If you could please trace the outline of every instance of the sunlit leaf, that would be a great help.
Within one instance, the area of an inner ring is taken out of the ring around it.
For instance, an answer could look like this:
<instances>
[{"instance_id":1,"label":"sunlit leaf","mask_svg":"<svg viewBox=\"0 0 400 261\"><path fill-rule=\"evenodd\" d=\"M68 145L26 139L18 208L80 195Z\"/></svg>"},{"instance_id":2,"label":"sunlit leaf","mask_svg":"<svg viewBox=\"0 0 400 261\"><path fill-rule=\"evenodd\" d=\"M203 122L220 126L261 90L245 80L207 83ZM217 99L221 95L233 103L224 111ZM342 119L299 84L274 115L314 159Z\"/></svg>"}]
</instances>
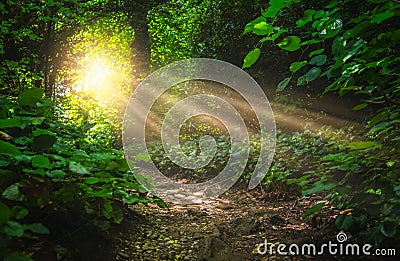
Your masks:
<instances>
[{"instance_id":1,"label":"sunlit leaf","mask_svg":"<svg viewBox=\"0 0 400 261\"><path fill-rule=\"evenodd\" d=\"M301 61L299 62L293 62L290 66L290 71L294 73L296 73L296 72L307 64L307 61Z\"/></svg>"},{"instance_id":2,"label":"sunlit leaf","mask_svg":"<svg viewBox=\"0 0 400 261\"><path fill-rule=\"evenodd\" d=\"M250 67L257 61L260 56L260 49L256 48L255 49L249 52L246 56L244 60L244 62L242 67L243 69L246 68Z\"/></svg>"},{"instance_id":3,"label":"sunlit leaf","mask_svg":"<svg viewBox=\"0 0 400 261\"><path fill-rule=\"evenodd\" d=\"M299 49L301 45L300 46L301 39L296 36L286 36L282 41L277 44L280 48L289 51L294 51Z\"/></svg>"},{"instance_id":4,"label":"sunlit leaf","mask_svg":"<svg viewBox=\"0 0 400 261\"><path fill-rule=\"evenodd\" d=\"M323 48L321 49L320 49L310 52L311 53L307 56L311 57L315 55L317 55L323 53L325 49Z\"/></svg>"},{"instance_id":5,"label":"sunlit leaf","mask_svg":"<svg viewBox=\"0 0 400 261\"><path fill-rule=\"evenodd\" d=\"M269 24L263 21L264 22L262 22L255 24L252 30L253 33L257 35L265 35L273 32L273 28L271 24Z\"/></svg>"},{"instance_id":6,"label":"sunlit leaf","mask_svg":"<svg viewBox=\"0 0 400 261\"><path fill-rule=\"evenodd\" d=\"M366 149L369 148L380 148L382 145L376 142L370 141L361 141L359 142L353 142L349 143L348 147L352 150Z\"/></svg>"}]
</instances>

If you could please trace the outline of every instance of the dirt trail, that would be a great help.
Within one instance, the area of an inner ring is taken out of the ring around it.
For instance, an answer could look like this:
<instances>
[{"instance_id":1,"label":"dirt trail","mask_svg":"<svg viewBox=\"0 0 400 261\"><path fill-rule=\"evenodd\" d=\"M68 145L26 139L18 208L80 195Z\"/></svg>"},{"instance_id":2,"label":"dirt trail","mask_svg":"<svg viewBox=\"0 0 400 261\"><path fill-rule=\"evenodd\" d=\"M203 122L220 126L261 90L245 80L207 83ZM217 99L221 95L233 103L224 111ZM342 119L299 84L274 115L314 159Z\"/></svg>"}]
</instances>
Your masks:
<instances>
[{"instance_id":1,"label":"dirt trail","mask_svg":"<svg viewBox=\"0 0 400 261\"><path fill-rule=\"evenodd\" d=\"M298 195L287 193L277 193L265 191L258 189L249 191L245 189L238 188L230 190L217 199L208 201L198 205L170 205L170 209L161 209L157 207L146 207L138 205L131 208L134 213L138 213L142 218L138 219L128 220L117 233L117 246L115 252L116 260L230 260L281 260L286 258L276 255L276 249L270 254L269 250L264 254L258 253L265 250L264 245L258 249L257 245L266 242L276 244L282 243L289 244L313 243L317 244L326 241L335 239L335 234L328 231L325 225L335 212L333 208L329 206L325 207L321 215L301 220L301 214L312 205L324 199L318 197L303 199L299 199ZM304 260L308 257L302 257L294 260Z\"/></svg>"}]
</instances>

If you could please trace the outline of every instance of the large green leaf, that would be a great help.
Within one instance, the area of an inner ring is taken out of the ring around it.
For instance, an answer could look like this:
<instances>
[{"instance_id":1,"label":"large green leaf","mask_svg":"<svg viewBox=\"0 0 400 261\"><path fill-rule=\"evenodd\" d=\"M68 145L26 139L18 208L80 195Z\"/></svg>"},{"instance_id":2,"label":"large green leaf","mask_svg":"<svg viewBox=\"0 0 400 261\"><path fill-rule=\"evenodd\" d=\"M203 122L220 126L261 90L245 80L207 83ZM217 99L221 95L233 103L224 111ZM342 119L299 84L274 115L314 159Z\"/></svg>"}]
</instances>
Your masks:
<instances>
[{"instance_id":1,"label":"large green leaf","mask_svg":"<svg viewBox=\"0 0 400 261\"><path fill-rule=\"evenodd\" d=\"M305 74L305 78L307 82L310 82L316 79L320 76L321 73L321 69L318 67L314 67L312 68Z\"/></svg>"},{"instance_id":2,"label":"large green leaf","mask_svg":"<svg viewBox=\"0 0 400 261\"><path fill-rule=\"evenodd\" d=\"M257 61L260 56L260 50L259 48L255 48L255 49L249 52L246 56L244 60L244 62L242 67L243 69L246 68L250 67Z\"/></svg>"},{"instance_id":3,"label":"large green leaf","mask_svg":"<svg viewBox=\"0 0 400 261\"><path fill-rule=\"evenodd\" d=\"M245 33L252 32L254 28L255 25L265 23L267 22L266 18L262 17L257 17L257 18L250 22L246 25L244 31Z\"/></svg>"},{"instance_id":4,"label":"large green leaf","mask_svg":"<svg viewBox=\"0 0 400 261\"><path fill-rule=\"evenodd\" d=\"M299 49L301 45L300 46L301 40L296 36L288 36L283 39L282 40L282 41L277 44L280 48L289 51L294 51Z\"/></svg>"},{"instance_id":5,"label":"large green leaf","mask_svg":"<svg viewBox=\"0 0 400 261\"><path fill-rule=\"evenodd\" d=\"M24 122L22 117L21 117L16 116L9 119L0 119L0 129L2 129L14 127L24 128L25 126Z\"/></svg>"},{"instance_id":6,"label":"large green leaf","mask_svg":"<svg viewBox=\"0 0 400 261\"><path fill-rule=\"evenodd\" d=\"M10 236L21 237L24 233L24 229L22 225L18 222L14 221L8 221L3 229L3 232L8 235Z\"/></svg>"},{"instance_id":7,"label":"large green leaf","mask_svg":"<svg viewBox=\"0 0 400 261\"><path fill-rule=\"evenodd\" d=\"M23 195L20 194L19 187L22 186L18 183L14 183L16 184L13 184L8 187L3 191L2 195L5 199L18 201L22 201L23 199Z\"/></svg>"},{"instance_id":8,"label":"large green leaf","mask_svg":"<svg viewBox=\"0 0 400 261\"><path fill-rule=\"evenodd\" d=\"M16 146L8 142L5 142L0 140L0 154L18 155L21 155L21 153Z\"/></svg>"},{"instance_id":9,"label":"large green leaf","mask_svg":"<svg viewBox=\"0 0 400 261\"><path fill-rule=\"evenodd\" d=\"M26 90L20 94L18 99L20 106L24 106L35 107L37 106L36 103L40 102L42 99L44 92L42 89L36 88L31 88Z\"/></svg>"},{"instance_id":10,"label":"large green leaf","mask_svg":"<svg viewBox=\"0 0 400 261\"><path fill-rule=\"evenodd\" d=\"M309 61L309 64L314 65L320 66L326 63L327 59L327 56L325 55L318 55L314 57Z\"/></svg>"},{"instance_id":11,"label":"large green leaf","mask_svg":"<svg viewBox=\"0 0 400 261\"><path fill-rule=\"evenodd\" d=\"M271 24L265 22L261 22L255 25L254 24L253 30L252 30L254 34L259 35L265 35L269 34L273 32L273 28Z\"/></svg>"},{"instance_id":12,"label":"large green leaf","mask_svg":"<svg viewBox=\"0 0 400 261\"><path fill-rule=\"evenodd\" d=\"M52 167L52 165L49 160L48 157L41 155L37 155L32 158L32 166L36 168L46 168L51 169Z\"/></svg>"}]
</instances>

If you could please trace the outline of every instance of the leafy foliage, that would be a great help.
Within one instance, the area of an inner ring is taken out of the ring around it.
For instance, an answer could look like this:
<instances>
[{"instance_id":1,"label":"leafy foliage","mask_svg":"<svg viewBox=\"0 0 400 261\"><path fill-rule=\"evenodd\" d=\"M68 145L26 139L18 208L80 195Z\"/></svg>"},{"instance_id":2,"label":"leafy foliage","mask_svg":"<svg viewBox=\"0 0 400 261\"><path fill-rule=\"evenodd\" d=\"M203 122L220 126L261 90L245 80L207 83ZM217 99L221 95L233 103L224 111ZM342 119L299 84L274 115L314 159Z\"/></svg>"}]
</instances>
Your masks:
<instances>
[{"instance_id":1,"label":"leafy foliage","mask_svg":"<svg viewBox=\"0 0 400 261\"><path fill-rule=\"evenodd\" d=\"M2 245L15 238L30 238L35 234L46 234L50 232L46 226L40 223L25 223L29 220L36 219L35 215L29 215L37 209L43 209L50 215L56 212L67 212L76 209L80 209L82 217L89 215L97 219L112 222L120 223L123 217L121 203L132 204L141 202L146 204L153 201L163 202L155 198L147 197L147 191L136 182L128 167L121 151L100 146L101 139L86 141L84 128L77 127L70 123L58 120L52 116L54 105L47 99L42 99L43 91L39 89L28 89L20 95L18 100L2 97L1 110L4 114L0 126L1 131L12 137L7 141L1 141L0 148L1 178L0 182L1 202L0 229ZM3 256L11 255L15 252L9 252L2 248L0 252ZM29 95L30 99L23 99Z\"/></svg>"},{"instance_id":2,"label":"leafy foliage","mask_svg":"<svg viewBox=\"0 0 400 261\"><path fill-rule=\"evenodd\" d=\"M376 140L354 141L347 144L336 139L323 142L323 147L315 143L314 138L310 136L309 144L301 142L302 150L306 155L312 151L317 167L304 173L301 177L288 180L288 183L298 183L304 195L319 193L328 193L326 197L340 209L345 210L335 221L338 228L355 234L364 239L377 245L387 242L399 233L398 204L399 171L394 166L399 162L399 155L396 149L400 127L398 119L400 111L399 80L398 25L400 4L395 1L367 1L361 6L353 1L332 1L314 6L299 0L294 1L270 1L270 6L246 26L245 31L264 36L259 43L267 41L286 51L302 50L298 60L290 64L291 75L280 82L276 91L283 91L296 74L301 74L297 79L297 85L305 85L321 77L327 77L331 84L326 87L323 93L330 91L337 91L342 95L352 92L362 98L363 102L352 109L360 110L373 105L376 113L370 117L367 126L370 130L366 137ZM303 10L303 16L290 25L285 24L283 16L289 7L295 10ZM264 29L272 26L275 30L263 30L261 34L256 28L261 22ZM316 211L321 207L318 205L311 208L306 214Z\"/></svg>"}]
</instances>

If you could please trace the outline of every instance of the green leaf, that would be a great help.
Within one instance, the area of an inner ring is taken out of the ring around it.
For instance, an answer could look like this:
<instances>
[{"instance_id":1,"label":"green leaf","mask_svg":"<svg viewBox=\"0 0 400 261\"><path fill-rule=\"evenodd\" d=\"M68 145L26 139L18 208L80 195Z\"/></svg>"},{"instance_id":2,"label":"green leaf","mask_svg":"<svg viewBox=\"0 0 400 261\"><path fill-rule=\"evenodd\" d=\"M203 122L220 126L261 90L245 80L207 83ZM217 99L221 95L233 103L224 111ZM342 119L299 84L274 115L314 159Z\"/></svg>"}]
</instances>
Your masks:
<instances>
[{"instance_id":1,"label":"green leaf","mask_svg":"<svg viewBox=\"0 0 400 261\"><path fill-rule=\"evenodd\" d=\"M24 224L23 226L25 230L29 230L33 232L33 233L42 234L49 234L50 232L48 228L46 227L41 223L33 223L31 224Z\"/></svg>"},{"instance_id":2,"label":"green leaf","mask_svg":"<svg viewBox=\"0 0 400 261\"><path fill-rule=\"evenodd\" d=\"M341 19L339 19L331 18L325 25L324 29L321 32L321 37L327 39L327 38L331 38L337 35L340 31L343 25L343 23Z\"/></svg>"},{"instance_id":3,"label":"green leaf","mask_svg":"<svg viewBox=\"0 0 400 261\"><path fill-rule=\"evenodd\" d=\"M9 220L12 215L12 211L8 208L8 206L1 202L0 203L0 226L4 223L5 223Z\"/></svg>"},{"instance_id":4,"label":"green leaf","mask_svg":"<svg viewBox=\"0 0 400 261\"><path fill-rule=\"evenodd\" d=\"M27 209L21 206L15 206L12 208L13 216L18 220L22 219L30 212Z\"/></svg>"},{"instance_id":5,"label":"green leaf","mask_svg":"<svg viewBox=\"0 0 400 261\"><path fill-rule=\"evenodd\" d=\"M38 128L36 129L32 132L33 136L47 135L52 136L56 136L56 134L55 133L50 131L46 129L45 129Z\"/></svg>"},{"instance_id":6,"label":"green leaf","mask_svg":"<svg viewBox=\"0 0 400 261\"><path fill-rule=\"evenodd\" d=\"M246 56L243 64L242 69L250 67L259 59L260 55L260 50L259 48L255 48L255 49L249 52Z\"/></svg>"},{"instance_id":7,"label":"green leaf","mask_svg":"<svg viewBox=\"0 0 400 261\"><path fill-rule=\"evenodd\" d=\"M380 122L388 117L388 111L386 110L384 111L383 111L377 114L369 121L368 122L367 128L368 126L369 128L375 125L379 122Z\"/></svg>"},{"instance_id":8,"label":"green leaf","mask_svg":"<svg viewBox=\"0 0 400 261\"><path fill-rule=\"evenodd\" d=\"M16 156L21 155L21 153L16 146L8 142L5 142L0 140L0 154L7 154Z\"/></svg>"},{"instance_id":9,"label":"green leaf","mask_svg":"<svg viewBox=\"0 0 400 261\"><path fill-rule=\"evenodd\" d=\"M245 26L244 33L247 33L253 31L255 25L265 22L264 23L268 22L267 21L265 17L257 17L257 18L252 21L251 21Z\"/></svg>"},{"instance_id":10,"label":"green leaf","mask_svg":"<svg viewBox=\"0 0 400 261\"><path fill-rule=\"evenodd\" d=\"M297 86L301 86L305 84L307 81L306 82L306 78L304 75L300 77L297 79Z\"/></svg>"},{"instance_id":11,"label":"green leaf","mask_svg":"<svg viewBox=\"0 0 400 261\"><path fill-rule=\"evenodd\" d=\"M321 69L318 67L314 67L312 68L305 74L305 78L308 83L316 79L320 76L321 72Z\"/></svg>"},{"instance_id":12,"label":"green leaf","mask_svg":"<svg viewBox=\"0 0 400 261\"><path fill-rule=\"evenodd\" d=\"M79 163L75 162L74 163L73 161L69 163L69 167L70 171L71 171L78 174L83 175L91 174L87 168Z\"/></svg>"},{"instance_id":13,"label":"green leaf","mask_svg":"<svg viewBox=\"0 0 400 261\"><path fill-rule=\"evenodd\" d=\"M296 36L286 36L282 41L277 44L280 48L289 51L294 51L299 49L301 45L300 46L301 40Z\"/></svg>"},{"instance_id":14,"label":"green leaf","mask_svg":"<svg viewBox=\"0 0 400 261\"><path fill-rule=\"evenodd\" d=\"M2 196L7 199L9 200L22 201L23 197L20 193L19 190L20 184L18 183L14 183L16 184L11 185L3 191Z\"/></svg>"},{"instance_id":15,"label":"green leaf","mask_svg":"<svg viewBox=\"0 0 400 261\"><path fill-rule=\"evenodd\" d=\"M362 103L360 104L359 104L352 108L354 109L351 110L360 110L368 106L368 104L366 103Z\"/></svg>"},{"instance_id":16,"label":"green leaf","mask_svg":"<svg viewBox=\"0 0 400 261\"><path fill-rule=\"evenodd\" d=\"M310 52L311 53L307 56L311 57L315 55L317 55L323 53L325 49L323 48L321 49L320 49Z\"/></svg>"},{"instance_id":17,"label":"green leaf","mask_svg":"<svg viewBox=\"0 0 400 261\"><path fill-rule=\"evenodd\" d=\"M322 180L313 184L313 185L310 189L304 190L303 189L302 195L314 194L326 191L329 191L336 187L336 183L322 181Z\"/></svg>"},{"instance_id":18,"label":"green leaf","mask_svg":"<svg viewBox=\"0 0 400 261\"><path fill-rule=\"evenodd\" d=\"M105 179L94 177L89 177L85 178L85 183L90 185L95 184L101 182L102 182L107 179Z\"/></svg>"},{"instance_id":19,"label":"green leaf","mask_svg":"<svg viewBox=\"0 0 400 261\"><path fill-rule=\"evenodd\" d=\"M360 141L362 142L353 142L349 143L348 147L352 150L357 150L371 148L380 148L382 145L376 142L370 141L364 141L366 142Z\"/></svg>"},{"instance_id":20,"label":"green leaf","mask_svg":"<svg viewBox=\"0 0 400 261\"><path fill-rule=\"evenodd\" d=\"M18 222L14 221L8 221L3 229L3 232L8 235L10 236L21 237L24 233L24 229L22 225Z\"/></svg>"},{"instance_id":21,"label":"green leaf","mask_svg":"<svg viewBox=\"0 0 400 261\"><path fill-rule=\"evenodd\" d=\"M291 77L288 77L284 79L278 84L277 91L283 91L287 86L291 79Z\"/></svg>"},{"instance_id":22,"label":"green leaf","mask_svg":"<svg viewBox=\"0 0 400 261\"><path fill-rule=\"evenodd\" d=\"M46 168L51 169L52 167L52 165L49 160L48 157L41 155L37 155L32 158L32 166L36 168Z\"/></svg>"},{"instance_id":23,"label":"green leaf","mask_svg":"<svg viewBox=\"0 0 400 261\"><path fill-rule=\"evenodd\" d=\"M386 10L385 12L373 15L373 16L370 22L373 23L380 24L381 22L394 16L395 14L394 12L390 10Z\"/></svg>"},{"instance_id":24,"label":"green leaf","mask_svg":"<svg viewBox=\"0 0 400 261\"><path fill-rule=\"evenodd\" d=\"M66 173L62 170L54 170L46 172L46 175L51 178L56 179L60 179L65 177L66 175Z\"/></svg>"},{"instance_id":25,"label":"green leaf","mask_svg":"<svg viewBox=\"0 0 400 261\"><path fill-rule=\"evenodd\" d=\"M325 55L318 55L314 57L309 61L309 64L314 65L320 66L326 63L327 59L327 56Z\"/></svg>"},{"instance_id":26,"label":"green leaf","mask_svg":"<svg viewBox=\"0 0 400 261\"><path fill-rule=\"evenodd\" d=\"M264 35L269 34L273 32L273 28L271 24L269 24L264 21L263 21L254 25L252 32L257 35Z\"/></svg>"},{"instance_id":27,"label":"green leaf","mask_svg":"<svg viewBox=\"0 0 400 261\"><path fill-rule=\"evenodd\" d=\"M36 107L36 103L41 101L43 96L44 92L42 89L36 88L31 88L26 90L19 95L18 101L21 107L22 106Z\"/></svg>"},{"instance_id":28,"label":"green leaf","mask_svg":"<svg viewBox=\"0 0 400 261\"><path fill-rule=\"evenodd\" d=\"M15 117L8 119L0 119L0 129L10 128L12 127L16 127L21 128L21 129L25 127L25 125L22 117L19 117L15 116Z\"/></svg>"},{"instance_id":29,"label":"green leaf","mask_svg":"<svg viewBox=\"0 0 400 261\"><path fill-rule=\"evenodd\" d=\"M160 198L155 198L154 201L159 207L164 208L168 208L168 205Z\"/></svg>"},{"instance_id":30,"label":"green leaf","mask_svg":"<svg viewBox=\"0 0 400 261\"><path fill-rule=\"evenodd\" d=\"M325 206L326 202L322 202L315 204L311 207L302 215L302 219L303 219L317 212L323 208Z\"/></svg>"},{"instance_id":31,"label":"green leaf","mask_svg":"<svg viewBox=\"0 0 400 261\"><path fill-rule=\"evenodd\" d=\"M296 20L296 24L299 28L300 27L312 21L312 16L314 15L315 11L316 10L311 9L307 9L309 10L304 11L304 16L303 18L298 20L297 22Z\"/></svg>"},{"instance_id":32,"label":"green leaf","mask_svg":"<svg viewBox=\"0 0 400 261\"><path fill-rule=\"evenodd\" d=\"M296 72L307 64L307 61L301 61L299 62L293 62L290 66L290 71L294 73L296 73Z\"/></svg>"},{"instance_id":33,"label":"green leaf","mask_svg":"<svg viewBox=\"0 0 400 261\"><path fill-rule=\"evenodd\" d=\"M390 167L394 166L396 162L394 161L388 161L387 163L386 161L386 166L389 167Z\"/></svg>"}]
</instances>

